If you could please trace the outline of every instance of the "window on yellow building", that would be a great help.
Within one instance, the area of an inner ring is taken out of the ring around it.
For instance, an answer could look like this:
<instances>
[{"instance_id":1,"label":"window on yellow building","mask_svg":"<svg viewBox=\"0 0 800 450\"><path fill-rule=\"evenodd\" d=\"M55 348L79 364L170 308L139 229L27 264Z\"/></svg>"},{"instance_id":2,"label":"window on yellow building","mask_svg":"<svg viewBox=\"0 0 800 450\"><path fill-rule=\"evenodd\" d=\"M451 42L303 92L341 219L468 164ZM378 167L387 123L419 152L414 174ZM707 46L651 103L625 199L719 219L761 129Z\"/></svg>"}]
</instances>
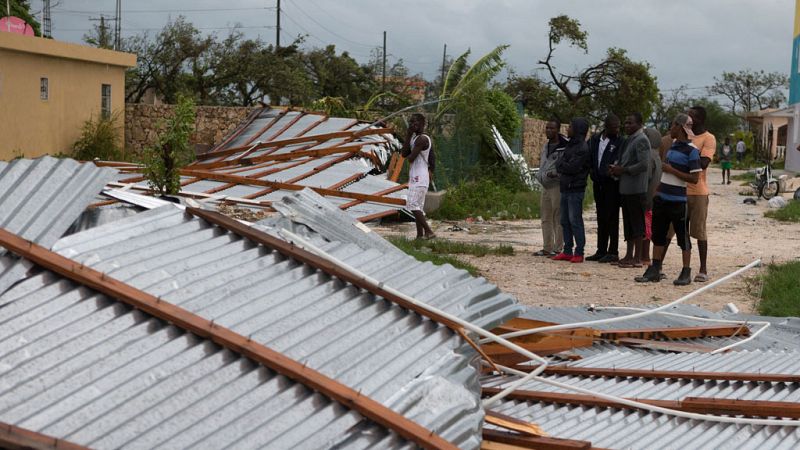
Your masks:
<instances>
[{"instance_id":1,"label":"window on yellow building","mask_svg":"<svg viewBox=\"0 0 800 450\"><path fill-rule=\"evenodd\" d=\"M48 78L44 77L43 77L41 78L40 79L40 99L43 100L48 100L49 96L49 83Z\"/></svg>"},{"instance_id":2,"label":"window on yellow building","mask_svg":"<svg viewBox=\"0 0 800 450\"><path fill-rule=\"evenodd\" d=\"M101 114L104 119L108 119L111 115L111 85L107 84L103 84L101 90Z\"/></svg>"}]
</instances>

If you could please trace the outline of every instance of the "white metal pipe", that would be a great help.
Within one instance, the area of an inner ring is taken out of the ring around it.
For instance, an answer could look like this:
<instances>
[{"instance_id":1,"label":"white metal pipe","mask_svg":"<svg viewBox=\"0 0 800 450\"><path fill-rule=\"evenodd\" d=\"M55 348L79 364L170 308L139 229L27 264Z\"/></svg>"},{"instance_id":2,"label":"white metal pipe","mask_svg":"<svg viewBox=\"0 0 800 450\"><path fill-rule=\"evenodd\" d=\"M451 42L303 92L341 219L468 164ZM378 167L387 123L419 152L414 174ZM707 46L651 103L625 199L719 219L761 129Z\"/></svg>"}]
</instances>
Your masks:
<instances>
[{"instance_id":1,"label":"white metal pipe","mask_svg":"<svg viewBox=\"0 0 800 450\"><path fill-rule=\"evenodd\" d=\"M620 317L601 319L589 321L549 326L526 330L522 330L501 335L504 338L510 338L557 330L561 330L594 325L620 322L636 318L648 316L664 310L686 301L731 279L752 268L760 265L761 261L757 260L735 271L684 296L672 302L656 308Z\"/></svg>"},{"instance_id":2,"label":"white metal pipe","mask_svg":"<svg viewBox=\"0 0 800 450\"><path fill-rule=\"evenodd\" d=\"M491 398L484 400L483 405L487 406L495 402L515 389L517 385L524 383L543 372L549 364L548 360L520 346L456 316L420 301L377 280L333 256L301 237L283 228L279 233L296 245L334 264L371 285L383 289L392 294L397 296L414 305L443 317L457 324L463 328L485 338L489 341L497 343L528 358L540 362L539 367L519 380L513 382L511 386L502 392Z\"/></svg>"},{"instance_id":3,"label":"white metal pipe","mask_svg":"<svg viewBox=\"0 0 800 450\"><path fill-rule=\"evenodd\" d=\"M800 426L800 420L761 419L757 419L701 414L675 410L647 404L624 398L574 386L549 379L544 377L536 376L533 380L564 389L596 397L652 412L690 419L727 423L770 426ZM524 372L511 368L503 366L498 366L503 370L520 376L529 375Z\"/></svg>"},{"instance_id":4,"label":"white metal pipe","mask_svg":"<svg viewBox=\"0 0 800 450\"><path fill-rule=\"evenodd\" d=\"M750 336L740 341L734 343L714 350L710 354L716 354L724 352L750 341L754 339L764 331L771 326L771 322L761 321L739 321L727 319L716 319L699 317L695 316L676 313L672 313L660 311L658 314L677 317L686 318L694 320L709 322L737 324L745 325L749 323L755 325L763 325L758 330L750 334ZM648 309L631 307L603 307L597 309L616 310L625 310L646 311Z\"/></svg>"}]
</instances>

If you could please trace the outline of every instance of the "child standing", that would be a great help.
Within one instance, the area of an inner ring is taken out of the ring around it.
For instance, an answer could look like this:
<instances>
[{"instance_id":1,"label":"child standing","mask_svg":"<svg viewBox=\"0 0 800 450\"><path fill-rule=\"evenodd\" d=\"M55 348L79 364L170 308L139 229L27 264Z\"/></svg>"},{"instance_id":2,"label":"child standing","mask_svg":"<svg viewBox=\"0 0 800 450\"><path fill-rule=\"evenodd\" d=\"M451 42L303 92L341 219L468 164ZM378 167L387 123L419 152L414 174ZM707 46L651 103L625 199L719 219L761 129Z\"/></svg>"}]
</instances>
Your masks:
<instances>
[{"instance_id":1,"label":"child standing","mask_svg":"<svg viewBox=\"0 0 800 450\"><path fill-rule=\"evenodd\" d=\"M730 138L726 136L724 143L721 148L719 157L720 157L721 166L722 172L722 184L726 184L726 173L727 175L727 184L731 183L730 175L730 171L732 167L732 149L730 143Z\"/></svg>"}]
</instances>

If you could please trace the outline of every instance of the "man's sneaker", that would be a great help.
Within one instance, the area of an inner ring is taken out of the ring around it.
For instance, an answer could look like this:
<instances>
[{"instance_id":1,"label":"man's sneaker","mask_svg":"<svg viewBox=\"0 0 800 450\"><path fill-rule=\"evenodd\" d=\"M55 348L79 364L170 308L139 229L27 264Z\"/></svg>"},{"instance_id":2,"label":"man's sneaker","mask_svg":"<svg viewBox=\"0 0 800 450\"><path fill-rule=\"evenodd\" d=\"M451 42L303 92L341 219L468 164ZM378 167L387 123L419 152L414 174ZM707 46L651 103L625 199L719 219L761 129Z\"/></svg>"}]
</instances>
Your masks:
<instances>
[{"instance_id":1,"label":"man's sneaker","mask_svg":"<svg viewBox=\"0 0 800 450\"><path fill-rule=\"evenodd\" d=\"M691 284L691 268L686 267L681 270L681 273L677 279L673 281L673 284L677 286L683 286Z\"/></svg>"},{"instance_id":2,"label":"man's sneaker","mask_svg":"<svg viewBox=\"0 0 800 450\"><path fill-rule=\"evenodd\" d=\"M572 259L573 255L564 253L562 252L552 258L552 260L557 261L569 261Z\"/></svg>"},{"instance_id":3,"label":"man's sneaker","mask_svg":"<svg viewBox=\"0 0 800 450\"><path fill-rule=\"evenodd\" d=\"M586 261L600 261L603 257L607 256L601 253L598 252L585 258Z\"/></svg>"},{"instance_id":4,"label":"man's sneaker","mask_svg":"<svg viewBox=\"0 0 800 450\"><path fill-rule=\"evenodd\" d=\"M634 278L636 282L658 282L661 280L660 267L656 267L655 265L650 265L646 270L642 276Z\"/></svg>"},{"instance_id":5,"label":"man's sneaker","mask_svg":"<svg viewBox=\"0 0 800 450\"><path fill-rule=\"evenodd\" d=\"M571 263L583 263L584 261L584 256L580 255L574 255L570 260Z\"/></svg>"},{"instance_id":6,"label":"man's sneaker","mask_svg":"<svg viewBox=\"0 0 800 450\"><path fill-rule=\"evenodd\" d=\"M618 255L614 254L607 254L597 261L600 263L608 263L617 262L620 260L619 259Z\"/></svg>"}]
</instances>

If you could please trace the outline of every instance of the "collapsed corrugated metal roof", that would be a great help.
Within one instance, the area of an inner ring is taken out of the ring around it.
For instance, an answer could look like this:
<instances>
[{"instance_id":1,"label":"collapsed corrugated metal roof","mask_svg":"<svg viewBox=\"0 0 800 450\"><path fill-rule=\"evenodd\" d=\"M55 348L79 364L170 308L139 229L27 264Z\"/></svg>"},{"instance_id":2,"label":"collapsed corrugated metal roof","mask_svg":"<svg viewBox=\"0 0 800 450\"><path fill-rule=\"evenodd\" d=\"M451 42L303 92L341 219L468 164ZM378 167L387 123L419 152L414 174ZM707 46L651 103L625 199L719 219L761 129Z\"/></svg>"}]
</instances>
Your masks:
<instances>
[{"instance_id":1,"label":"collapsed corrugated metal roof","mask_svg":"<svg viewBox=\"0 0 800 450\"><path fill-rule=\"evenodd\" d=\"M0 353L0 367L5 367L0 402L0 420L94 447L193 445L217 447L231 444L283 448L295 446L396 447L408 444L388 430L367 423L353 430L362 418L234 354L47 273L28 280L0 298L0 322L4 322L3 337L10 345ZM168 205L61 239L54 247L54 251L276 350L376 400L464 448L478 448L482 418L474 350L448 328L349 285ZM520 313L515 301L488 283L451 267L420 263L401 252L363 248L347 242L353 231L363 233L349 217L330 205L322 212L312 203L320 197L298 195L286 202L306 224L330 230L331 223L348 223L352 230L338 233L339 242L307 229L327 251L368 273L435 306L487 326L497 325ZM272 415L290 400L295 405L279 416ZM213 391L224 384L226 395ZM89 354L77 355L89 346Z\"/></svg>"},{"instance_id":2,"label":"collapsed corrugated metal roof","mask_svg":"<svg viewBox=\"0 0 800 450\"><path fill-rule=\"evenodd\" d=\"M104 168L99 168L92 164L81 164L69 159L61 159L45 156L34 160L19 159L8 162L0 161L0 227L46 247L50 246L68 230L85 209L102 190L106 183L112 179L114 171ZM6 255L5 249L0 249L0 294L22 278L31 265Z\"/></svg>"},{"instance_id":3,"label":"collapsed corrugated metal roof","mask_svg":"<svg viewBox=\"0 0 800 450\"><path fill-rule=\"evenodd\" d=\"M351 119L333 118L320 114L289 110L265 108L254 113L221 143L210 152L199 156L198 160L182 170L182 195L218 202L224 201L251 208L266 208L292 191L311 187L360 220L366 221L394 214L404 206L406 186L388 180L386 174L379 175L393 150L399 148L399 143L392 135L390 129L377 127ZM122 172L113 187L125 186L141 191L147 191L146 181L140 176L130 176L140 171L134 165L113 163Z\"/></svg>"}]
</instances>

